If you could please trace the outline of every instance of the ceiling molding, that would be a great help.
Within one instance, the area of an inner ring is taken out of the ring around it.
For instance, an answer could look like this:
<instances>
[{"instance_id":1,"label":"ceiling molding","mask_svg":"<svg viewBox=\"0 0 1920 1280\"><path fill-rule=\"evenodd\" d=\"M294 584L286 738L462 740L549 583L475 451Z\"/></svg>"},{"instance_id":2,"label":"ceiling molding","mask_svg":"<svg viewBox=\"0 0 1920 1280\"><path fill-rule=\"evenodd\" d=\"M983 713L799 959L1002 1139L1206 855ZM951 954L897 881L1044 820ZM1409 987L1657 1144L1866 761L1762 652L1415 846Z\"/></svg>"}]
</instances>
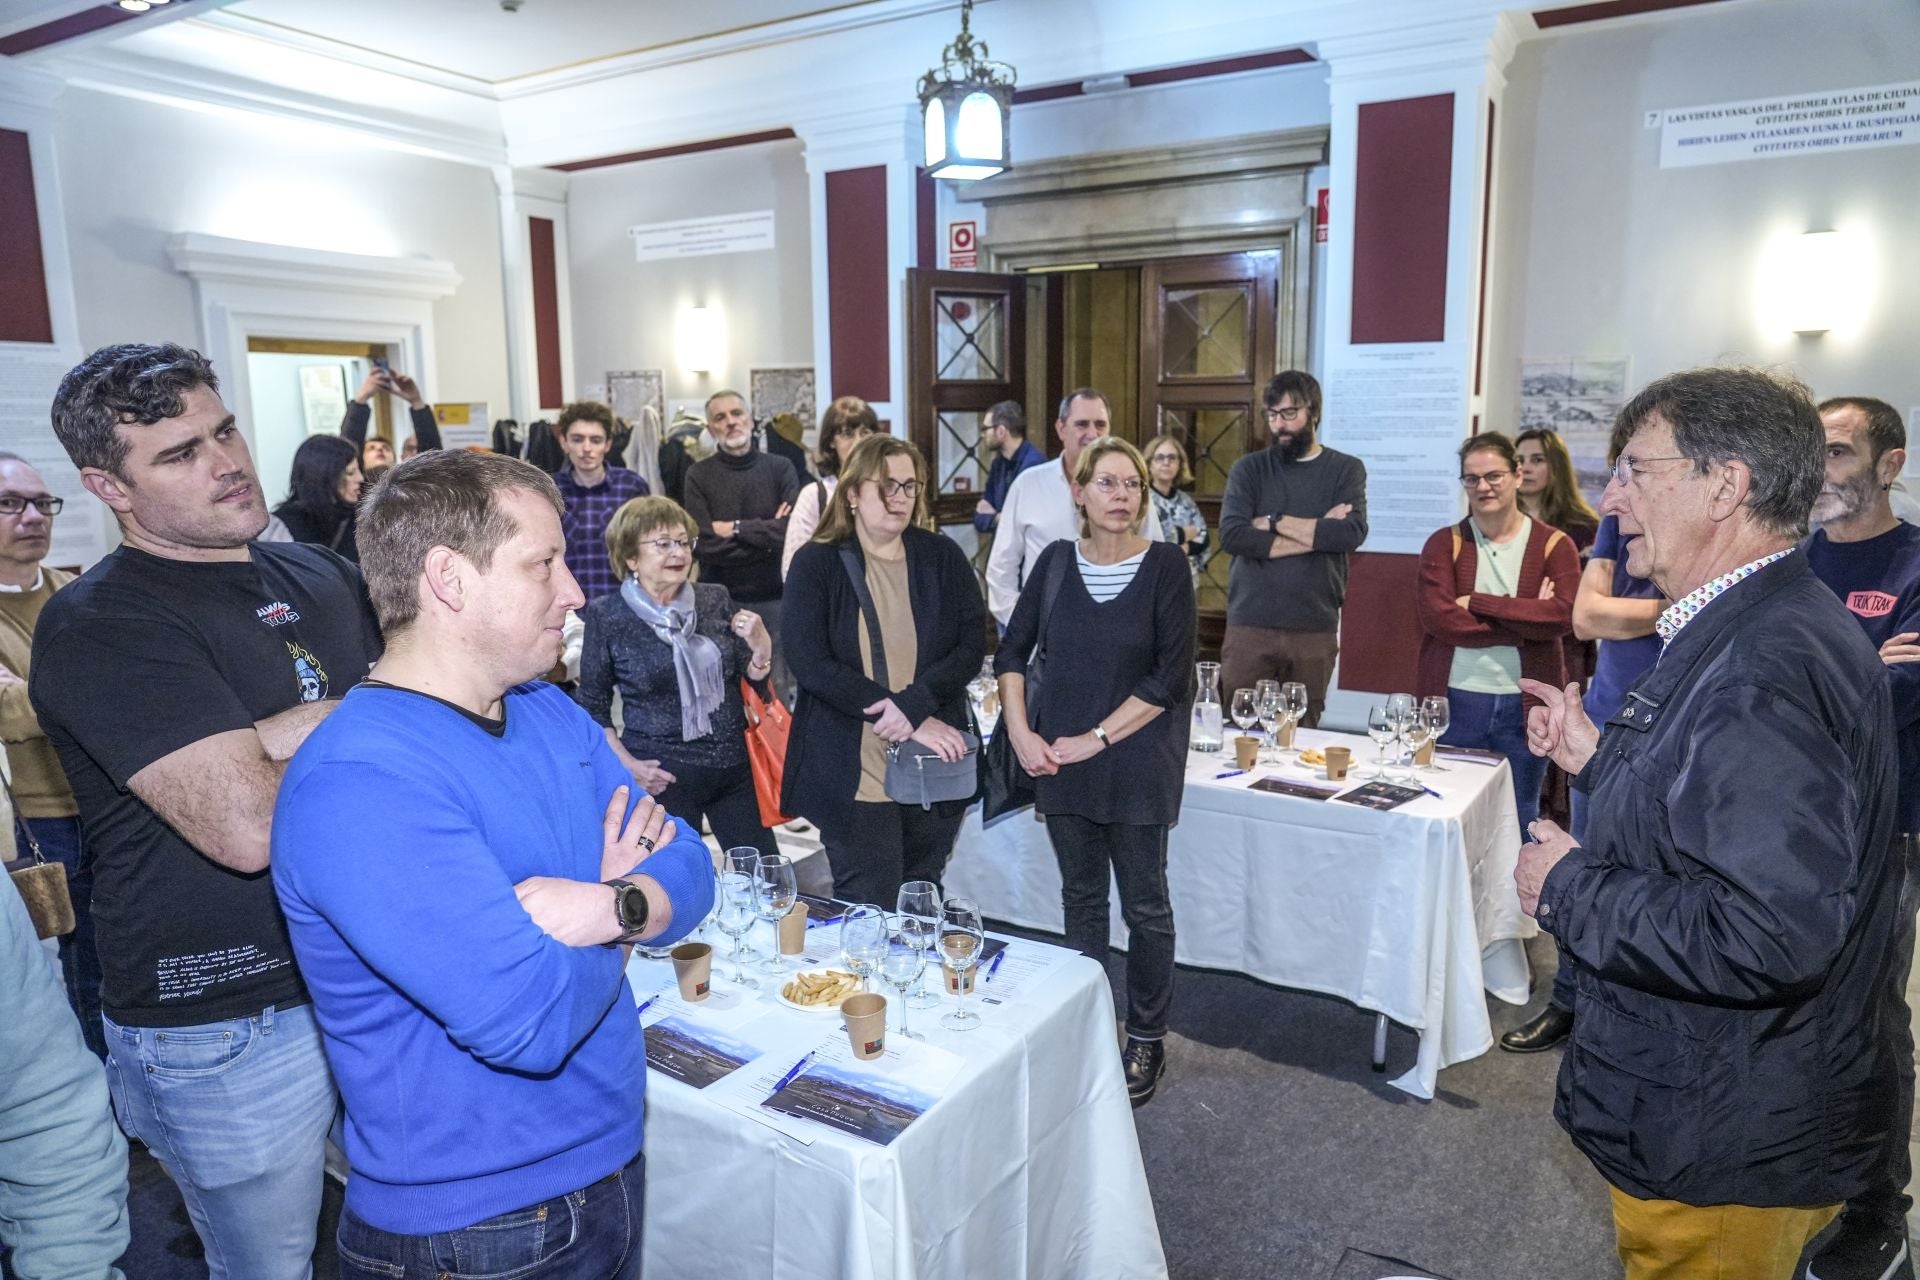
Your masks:
<instances>
[{"instance_id":1,"label":"ceiling molding","mask_svg":"<svg viewBox=\"0 0 1920 1280\"><path fill-rule=\"evenodd\" d=\"M33 59L101 45L168 23L185 20L228 0L200 0L191 8L189 0L179 0L139 13L123 10L104 0L82 6L71 6L63 16L0 37L0 54L18 58Z\"/></svg>"},{"instance_id":2,"label":"ceiling molding","mask_svg":"<svg viewBox=\"0 0 1920 1280\"><path fill-rule=\"evenodd\" d=\"M545 167L568 173L639 162L795 139L797 135L792 128L785 127L747 134L720 137L639 151L629 152L553 164Z\"/></svg>"},{"instance_id":3,"label":"ceiling molding","mask_svg":"<svg viewBox=\"0 0 1920 1280\"><path fill-rule=\"evenodd\" d=\"M257 285L437 301L453 295L463 280L452 264L437 259L364 255L300 248L190 232L173 235L168 244L168 254L175 268L199 283Z\"/></svg>"},{"instance_id":4,"label":"ceiling molding","mask_svg":"<svg viewBox=\"0 0 1920 1280\"><path fill-rule=\"evenodd\" d=\"M193 15L193 24L209 27L228 34L375 71L435 87L491 101L500 100L492 82L473 76L356 46L243 14L215 10Z\"/></svg>"},{"instance_id":5,"label":"ceiling molding","mask_svg":"<svg viewBox=\"0 0 1920 1280\"><path fill-rule=\"evenodd\" d=\"M1174 185L1193 181L1249 178L1325 164L1330 132L1324 124L1297 129L1236 136L1177 146L1118 151L1027 162L1000 175L972 183L965 198L988 205L1015 201L1135 187Z\"/></svg>"}]
</instances>

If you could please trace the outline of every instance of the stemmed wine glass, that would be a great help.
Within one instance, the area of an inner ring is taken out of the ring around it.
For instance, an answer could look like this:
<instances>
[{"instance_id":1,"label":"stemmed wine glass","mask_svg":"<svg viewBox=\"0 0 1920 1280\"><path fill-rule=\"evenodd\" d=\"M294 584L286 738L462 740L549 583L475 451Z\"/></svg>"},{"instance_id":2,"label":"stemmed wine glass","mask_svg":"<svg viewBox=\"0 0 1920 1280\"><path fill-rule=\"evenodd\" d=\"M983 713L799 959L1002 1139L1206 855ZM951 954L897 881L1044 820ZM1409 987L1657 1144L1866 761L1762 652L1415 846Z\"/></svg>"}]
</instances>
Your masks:
<instances>
[{"instance_id":1,"label":"stemmed wine glass","mask_svg":"<svg viewBox=\"0 0 1920 1280\"><path fill-rule=\"evenodd\" d=\"M723 878L727 875L739 875L751 890L761 853L756 846L729 847L724 851L721 871ZM758 959L758 951L747 939L751 932L750 923L747 933L736 940L736 946L743 959ZM752 900L749 892L749 906Z\"/></svg>"},{"instance_id":2,"label":"stemmed wine glass","mask_svg":"<svg viewBox=\"0 0 1920 1280\"><path fill-rule=\"evenodd\" d=\"M1438 743L1443 738L1450 724L1450 707L1446 695L1427 696L1421 703L1422 714L1430 730L1430 737ZM1427 767L1429 771L1446 771L1446 766L1439 764L1437 756Z\"/></svg>"},{"instance_id":3,"label":"stemmed wine glass","mask_svg":"<svg viewBox=\"0 0 1920 1280\"><path fill-rule=\"evenodd\" d=\"M897 1033L906 1038L923 1038L907 1029L907 1011L910 1001L906 998L907 989L918 982L926 966L926 953L919 944L917 933L909 931L909 926L919 923L910 917L897 915L888 919L887 948L879 959L879 974L896 993L900 1012Z\"/></svg>"},{"instance_id":4,"label":"stemmed wine glass","mask_svg":"<svg viewBox=\"0 0 1920 1280\"><path fill-rule=\"evenodd\" d=\"M983 1024L980 1016L966 1007L967 974L976 965L984 942L983 925L977 905L970 900L950 897L943 903L940 930L940 950L944 964L960 975L961 1007L943 1017L942 1026L955 1031L970 1030Z\"/></svg>"},{"instance_id":5,"label":"stemmed wine glass","mask_svg":"<svg viewBox=\"0 0 1920 1280\"><path fill-rule=\"evenodd\" d=\"M773 926L773 941L766 961L760 966L764 972L783 973L786 965L781 958L778 940L778 922L793 909L797 896L797 884L795 870L790 859L784 855L761 855L756 864L754 875L755 905L758 916Z\"/></svg>"},{"instance_id":6,"label":"stemmed wine glass","mask_svg":"<svg viewBox=\"0 0 1920 1280\"><path fill-rule=\"evenodd\" d=\"M1415 770L1421 767L1413 763L1419 753L1434 736L1431 724L1424 708L1415 707L1402 732L1403 738L1407 745L1409 752L1407 776L1410 777Z\"/></svg>"},{"instance_id":7,"label":"stemmed wine glass","mask_svg":"<svg viewBox=\"0 0 1920 1280\"><path fill-rule=\"evenodd\" d=\"M1266 742L1259 756L1263 762L1271 761L1277 749L1277 731L1285 719L1285 704L1277 683L1264 681L1256 694L1256 717L1266 736Z\"/></svg>"},{"instance_id":8,"label":"stemmed wine glass","mask_svg":"<svg viewBox=\"0 0 1920 1280\"><path fill-rule=\"evenodd\" d=\"M752 877L730 867L722 872L716 894L715 923L732 941L731 954L734 966L733 982L744 988L758 988L759 982L744 971L742 961L748 951L743 938L757 920L756 899Z\"/></svg>"},{"instance_id":9,"label":"stemmed wine glass","mask_svg":"<svg viewBox=\"0 0 1920 1280\"><path fill-rule=\"evenodd\" d=\"M1383 766L1383 776L1395 779L1404 779L1410 776L1410 767L1402 764L1403 746L1411 723L1420 717L1418 700L1408 693L1397 693L1390 695L1386 705L1389 722L1394 731L1392 762Z\"/></svg>"},{"instance_id":10,"label":"stemmed wine glass","mask_svg":"<svg viewBox=\"0 0 1920 1280\"><path fill-rule=\"evenodd\" d=\"M903 883L897 898L897 910L903 921L902 932L924 953L932 950L935 944L940 920L941 902L938 885L930 881L920 880ZM924 967L912 993L905 997L907 1004L916 1009L932 1008L939 1003L939 996L925 986Z\"/></svg>"},{"instance_id":11,"label":"stemmed wine glass","mask_svg":"<svg viewBox=\"0 0 1920 1280\"><path fill-rule=\"evenodd\" d=\"M1297 728L1309 708L1308 691L1304 683L1291 681L1281 685L1281 695L1287 728ZM1280 754L1284 756L1297 756L1299 749L1297 742L1281 750Z\"/></svg>"},{"instance_id":12,"label":"stemmed wine glass","mask_svg":"<svg viewBox=\"0 0 1920 1280\"><path fill-rule=\"evenodd\" d=\"M841 959L860 980L863 992L868 989L868 978L889 947L888 917L879 907L870 905L855 905L846 912L840 926Z\"/></svg>"},{"instance_id":13,"label":"stemmed wine glass","mask_svg":"<svg viewBox=\"0 0 1920 1280\"><path fill-rule=\"evenodd\" d=\"M1233 722L1244 735L1258 723L1256 692L1250 688L1240 688L1233 692L1230 707L1230 715Z\"/></svg>"},{"instance_id":14,"label":"stemmed wine glass","mask_svg":"<svg viewBox=\"0 0 1920 1280\"><path fill-rule=\"evenodd\" d=\"M1351 770L1353 776L1363 779L1380 777L1384 771L1386 746L1395 736L1396 732L1386 704L1375 704L1369 708L1367 719L1367 733L1376 745L1376 761L1371 765L1362 765Z\"/></svg>"}]
</instances>

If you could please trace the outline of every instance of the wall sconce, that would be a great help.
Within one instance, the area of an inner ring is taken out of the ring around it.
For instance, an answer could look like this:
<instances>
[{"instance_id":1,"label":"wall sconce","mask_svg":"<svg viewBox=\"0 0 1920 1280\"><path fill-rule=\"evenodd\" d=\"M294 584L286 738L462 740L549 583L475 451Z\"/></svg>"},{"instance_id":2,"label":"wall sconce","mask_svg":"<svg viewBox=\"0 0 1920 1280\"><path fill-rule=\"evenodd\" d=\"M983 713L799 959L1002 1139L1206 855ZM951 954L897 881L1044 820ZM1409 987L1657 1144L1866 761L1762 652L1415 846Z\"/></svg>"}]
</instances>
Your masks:
<instances>
[{"instance_id":1,"label":"wall sconce","mask_svg":"<svg viewBox=\"0 0 1920 1280\"><path fill-rule=\"evenodd\" d=\"M719 368L725 363L726 333L724 319L715 307L694 307L682 311L678 323L677 342L681 363L688 371L704 374Z\"/></svg>"},{"instance_id":2,"label":"wall sconce","mask_svg":"<svg viewBox=\"0 0 1920 1280\"><path fill-rule=\"evenodd\" d=\"M1761 307L1763 324L1771 331L1787 330L1812 337L1852 325L1871 300L1872 280L1868 250L1858 235L1825 229L1782 238L1764 260L1761 277Z\"/></svg>"}]
</instances>

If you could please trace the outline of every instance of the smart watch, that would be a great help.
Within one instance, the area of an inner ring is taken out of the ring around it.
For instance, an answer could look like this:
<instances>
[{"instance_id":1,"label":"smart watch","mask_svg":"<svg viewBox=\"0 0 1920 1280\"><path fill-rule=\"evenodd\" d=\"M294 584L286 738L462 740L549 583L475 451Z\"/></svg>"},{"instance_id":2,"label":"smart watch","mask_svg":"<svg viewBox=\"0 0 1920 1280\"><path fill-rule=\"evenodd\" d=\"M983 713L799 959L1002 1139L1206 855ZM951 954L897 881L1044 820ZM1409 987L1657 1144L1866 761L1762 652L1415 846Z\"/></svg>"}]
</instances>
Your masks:
<instances>
[{"instance_id":1,"label":"smart watch","mask_svg":"<svg viewBox=\"0 0 1920 1280\"><path fill-rule=\"evenodd\" d=\"M649 917L649 905L644 890L627 880L615 879L603 882L615 892L616 918L620 928L623 942L645 931Z\"/></svg>"}]
</instances>

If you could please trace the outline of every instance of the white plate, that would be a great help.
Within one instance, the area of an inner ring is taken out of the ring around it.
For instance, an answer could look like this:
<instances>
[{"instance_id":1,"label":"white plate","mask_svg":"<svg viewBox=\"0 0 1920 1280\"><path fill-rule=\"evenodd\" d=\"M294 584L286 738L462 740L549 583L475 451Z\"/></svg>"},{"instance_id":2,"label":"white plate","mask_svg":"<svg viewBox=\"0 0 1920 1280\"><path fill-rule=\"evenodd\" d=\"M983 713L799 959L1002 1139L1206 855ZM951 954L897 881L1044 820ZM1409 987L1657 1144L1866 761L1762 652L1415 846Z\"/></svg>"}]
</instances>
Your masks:
<instances>
[{"instance_id":1,"label":"white plate","mask_svg":"<svg viewBox=\"0 0 1920 1280\"><path fill-rule=\"evenodd\" d=\"M795 1002L786 996L783 989L787 981L797 980L798 972L791 978L787 979L772 988L773 993L778 1001L787 1007L804 1013L817 1014L831 1014L838 1015L840 1011L840 1001L808 1005ZM825 973L827 970L805 971L815 973ZM848 994L859 994L857 991Z\"/></svg>"}]
</instances>

